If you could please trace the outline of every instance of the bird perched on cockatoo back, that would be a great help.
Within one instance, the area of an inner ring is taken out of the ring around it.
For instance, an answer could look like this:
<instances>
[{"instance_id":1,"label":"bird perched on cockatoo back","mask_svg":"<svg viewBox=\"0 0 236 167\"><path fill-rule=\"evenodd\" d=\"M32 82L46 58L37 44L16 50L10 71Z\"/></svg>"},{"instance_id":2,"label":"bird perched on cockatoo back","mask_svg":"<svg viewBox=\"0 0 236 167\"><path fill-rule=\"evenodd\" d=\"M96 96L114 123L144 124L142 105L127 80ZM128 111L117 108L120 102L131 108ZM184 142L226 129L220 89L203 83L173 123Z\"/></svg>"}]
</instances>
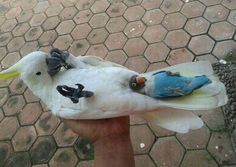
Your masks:
<instances>
[{"instance_id":1,"label":"bird perched on cockatoo back","mask_svg":"<svg viewBox=\"0 0 236 167\"><path fill-rule=\"evenodd\" d=\"M115 63L110 62L94 56L80 56L76 57L67 52L63 52L58 49L53 49L49 54L38 50L27 55L14 65L0 73L0 78L6 79L19 76L32 91L37 96L42 100L55 115L63 118L74 119L96 119L109 118L135 114L140 114L149 121L153 122L162 127L176 132L185 133L192 129L197 129L203 126L203 122L195 113L200 110L207 110L222 106L227 103L227 97L224 86L214 75L210 62L194 62L182 64L147 73L140 74Z\"/></svg>"}]
</instances>

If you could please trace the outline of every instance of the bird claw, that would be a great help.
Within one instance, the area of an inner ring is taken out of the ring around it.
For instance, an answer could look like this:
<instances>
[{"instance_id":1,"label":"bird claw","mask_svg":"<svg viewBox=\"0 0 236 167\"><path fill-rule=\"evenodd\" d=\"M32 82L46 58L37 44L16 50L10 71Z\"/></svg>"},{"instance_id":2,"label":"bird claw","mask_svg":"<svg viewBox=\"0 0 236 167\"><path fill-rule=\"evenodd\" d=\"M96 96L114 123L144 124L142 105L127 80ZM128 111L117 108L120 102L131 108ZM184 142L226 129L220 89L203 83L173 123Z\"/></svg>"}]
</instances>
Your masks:
<instances>
[{"instance_id":1,"label":"bird claw","mask_svg":"<svg viewBox=\"0 0 236 167\"><path fill-rule=\"evenodd\" d=\"M77 88L73 88L65 85L60 85L56 87L58 88L56 88L59 93L64 96L70 98L73 103L77 103L79 102L79 98L85 97L86 98L92 97L94 94L93 92L89 91L83 91L84 87L82 84L77 84L75 85L79 88L75 89Z\"/></svg>"},{"instance_id":2,"label":"bird claw","mask_svg":"<svg viewBox=\"0 0 236 167\"><path fill-rule=\"evenodd\" d=\"M62 67L66 68L64 69L69 69L73 67L66 62L66 61L69 56L69 53L68 52L64 52L56 48L54 48L50 51L50 55L52 56L46 58L46 62L48 69L48 73L52 76L59 72Z\"/></svg>"}]
</instances>

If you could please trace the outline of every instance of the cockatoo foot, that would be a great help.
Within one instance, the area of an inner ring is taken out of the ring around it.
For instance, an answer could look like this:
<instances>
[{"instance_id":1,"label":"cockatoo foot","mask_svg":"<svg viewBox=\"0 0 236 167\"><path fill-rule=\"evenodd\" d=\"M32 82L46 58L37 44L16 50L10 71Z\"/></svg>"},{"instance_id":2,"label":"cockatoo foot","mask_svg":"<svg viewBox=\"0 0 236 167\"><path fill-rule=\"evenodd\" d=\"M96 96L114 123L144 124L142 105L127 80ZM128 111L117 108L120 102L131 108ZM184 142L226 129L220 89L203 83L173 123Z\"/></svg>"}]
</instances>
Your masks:
<instances>
[{"instance_id":1,"label":"cockatoo foot","mask_svg":"<svg viewBox=\"0 0 236 167\"><path fill-rule=\"evenodd\" d=\"M84 87L82 84L77 84L75 85L79 88L74 88L64 85L60 85L56 87L58 88L56 88L59 93L64 96L70 98L73 103L77 103L79 102L79 98L85 97L86 98L92 97L94 94L93 92L89 91L83 91Z\"/></svg>"}]
</instances>

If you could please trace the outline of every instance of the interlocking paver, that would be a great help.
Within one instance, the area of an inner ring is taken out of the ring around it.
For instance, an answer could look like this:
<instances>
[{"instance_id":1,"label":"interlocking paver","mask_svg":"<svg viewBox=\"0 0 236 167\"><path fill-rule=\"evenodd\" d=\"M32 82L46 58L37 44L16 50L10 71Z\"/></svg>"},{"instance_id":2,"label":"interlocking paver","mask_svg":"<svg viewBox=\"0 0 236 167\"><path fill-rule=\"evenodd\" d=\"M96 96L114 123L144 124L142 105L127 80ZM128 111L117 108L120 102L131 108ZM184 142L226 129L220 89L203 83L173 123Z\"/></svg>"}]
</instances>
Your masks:
<instances>
[{"instance_id":1,"label":"interlocking paver","mask_svg":"<svg viewBox=\"0 0 236 167\"><path fill-rule=\"evenodd\" d=\"M203 13L205 9L205 6L201 3L197 1L192 1L194 2L185 3L181 11L187 18L190 18L202 16Z\"/></svg>"},{"instance_id":2,"label":"interlocking paver","mask_svg":"<svg viewBox=\"0 0 236 167\"><path fill-rule=\"evenodd\" d=\"M38 102L40 99L34 95L33 94L32 92L29 88L24 92L24 96L27 103Z\"/></svg>"},{"instance_id":3,"label":"interlocking paver","mask_svg":"<svg viewBox=\"0 0 236 167\"><path fill-rule=\"evenodd\" d=\"M89 55L93 55L103 58L105 58L106 54L107 56L108 50L105 46L104 44L96 44L98 45L94 45L90 46L90 47L87 52L86 54Z\"/></svg>"},{"instance_id":4,"label":"interlocking paver","mask_svg":"<svg viewBox=\"0 0 236 167\"><path fill-rule=\"evenodd\" d=\"M60 20L58 16L54 16L52 17L48 17L42 25L43 29L46 30L52 30L56 28L60 22Z\"/></svg>"},{"instance_id":5,"label":"interlocking paver","mask_svg":"<svg viewBox=\"0 0 236 167\"><path fill-rule=\"evenodd\" d=\"M113 33L123 31L123 30L125 27L127 23L127 21L122 17L117 17L109 19L108 23L106 25L107 30L111 33Z\"/></svg>"},{"instance_id":6,"label":"interlocking paver","mask_svg":"<svg viewBox=\"0 0 236 167\"><path fill-rule=\"evenodd\" d=\"M7 32L12 31L17 24L17 23L16 19L12 19L10 20L6 20L1 26L0 30L3 32Z\"/></svg>"},{"instance_id":7,"label":"interlocking paver","mask_svg":"<svg viewBox=\"0 0 236 167\"><path fill-rule=\"evenodd\" d=\"M92 12L89 10L85 10L78 12L78 13L73 19L76 23L77 24L85 23L89 21L92 16Z\"/></svg>"},{"instance_id":8,"label":"interlocking paver","mask_svg":"<svg viewBox=\"0 0 236 167\"><path fill-rule=\"evenodd\" d=\"M5 14L7 15L5 15L7 19L12 19L17 17L15 16L17 16L21 13L22 9L19 7L14 7L16 8L12 8Z\"/></svg>"},{"instance_id":9,"label":"interlocking paver","mask_svg":"<svg viewBox=\"0 0 236 167\"><path fill-rule=\"evenodd\" d=\"M11 139L19 127L19 124L16 117L5 117L0 124L0 140L7 140Z\"/></svg>"},{"instance_id":10,"label":"interlocking paver","mask_svg":"<svg viewBox=\"0 0 236 167\"><path fill-rule=\"evenodd\" d=\"M136 155L135 158L135 167L145 167L143 166L150 167L155 167L154 163L153 162L149 156L145 154L146 155Z\"/></svg>"},{"instance_id":11,"label":"interlocking paver","mask_svg":"<svg viewBox=\"0 0 236 167\"><path fill-rule=\"evenodd\" d=\"M14 36L21 36L25 34L28 30L30 27L28 23L21 23L19 24L14 28L12 32Z\"/></svg>"},{"instance_id":12,"label":"interlocking paver","mask_svg":"<svg viewBox=\"0 0 236 167\"><path fill-rule=\"evenodd\" d=\"M89 47L89 44L87 40L85 39L81 39L83 40L78 40L73 42L70 47L69 50L69 52L73 54L74 55L85 55L85 54Z\"/></svg>"},{"instance_id":13,"label":"interlocking paver","mask_svg":"<svg viewBox=\"0 0 236 167\"><path fill-rule=\"evenodd\" d=\"M222 21L226 19L229 13L229 10L223 6L221 5L217 5L213 6L207 7L204 13L204 17L211 22L215 22Z\"/></svg>"},{"instance_id":14,"label":"interlocking paver","mask_svg":"<svg viewBox=\"0 0 236 167\"><path fill-rule=\"evenodd\" d=\"M176 30L172 31L168 32L168 33L164 41L165 41L165 42L169 47L173 49L177 48L184 47L186 46L190 38L190 36L183 30Z\"/></svg>"},{"instance_id":15,"label":"interlocking paver","mask_svg":"<svg viewBox=\"0 0 236 167\"><path fill-rule=\"evenodd\" d=\"M194 56L188 49L184 48L179 48L181 49L176 49L171 51L166 61L171 65L179 64L182 63L189 62L193 61L194 57Z\"/></svg>"},{"instance_id":16,"label":"interlocking paver","mask_svg":"<svg viewBox=\"0 0 236 167\"><path fill-rule=\"evenodd\" d=\"M123 49L124 49L124 50L127 54L129 56L135 56L142 55L144 52L147 46L147 42L144 40L142 40L144 39L140 37L138 38L132 38L127 41Z\"/></svg>"},{"instance_id":17,"label":"interlocking paver","mask_svg":"<svg viewBox=\"0 0 236 167\"><path fill-rule=\"evenodd\" d=\"M193 18L188 20L185 26L185 30L190 33L190 34L194 36L194 35L198 35L203 34L207 32L210 25L210 24L207 20L202 17L196 17L198 18Z\"/></svg>"},{"instance_id":18,"label":"interlocking paver","mask_svg":"<svg viewBox=\"0 0 236 167\"><path fill-rule=\"evenodd\" d=\"M220 4L222 0L199 0L203 3L205 4L203 5L209 6L213 5Z\"/></svg>"},{"instance_id":19,"label":"interlocking paver","mask_svg":"<svg viewBox=\"0 0 236 167\"><path fill-rule=\"evenodd\" d=\"M57 36L57 32L56 34L55 30L50 30L48 31L44 31L42 35L40 37L38 41L40 46L43 46L52 45L55 40Z\"/></svg>"},{"instance_id":20,"label":"interlocking paver","mask_svg":"<svg viewBox=\"0 0 236 167\"><path fill-rule=\"evenodd\" d=\"M66 166L75 167L78 161L78 160L74 152L73 148L59 148L56 152L52 158L49 163L50 167L62 167Z\"/></svg>"},{"instance_id":21,"label":"interlocking paver","mask_svg":"<svg viewBox=\"0 0 236 167\"><path fill-rule=\"evenodd\" d=\"M1 33L0 36L0 46L4 46L10 41L12 37L11 33Z\"/></svg>"},{"instance_id":22,"label":"interlocking paver","mask_svg":"<svg viewBox=\"0 0 236 167\"><path fill-rule=\"evenodd\" d=\"M43 32L42 28L38 26L39 27L32 27L26 32L25 37L26 41L30 41L37 40Z\"/></svg>"},{"instance_id":23,"label":"interlocking paver","mask_svg":"<svg viewBox=\"0 0 236 167\"><path fill-rule=\"evenodd\" d=\"M229 15L228 17L228 21L235 26L236 26L236 10L232 10Z\"/></svg>"},{"instance_id":24,"label":"interlocking paver","mask_svg":"<svg viewBox=\"0 0 236 167\"><path fill-rule=\"evenodd\" d=\"M126 61L125 66L132 70L136 71L140 73L145 72L149 64L147 60L142 56L134 56L136 57L131 57Z\"/></svg>"},{"instance_id":25,"label":"interlocking paver","mask_svg":"<svg viewBox=\"0 0 236 167\"><path fill-rule=\"evenodd\" d=\"M123 52L125 51L120 50L116 50L114 51L110 51L107 55L105 59L109 61L110 61L123 65L127 59L127 57L125 53Z\"/></svg>"},{"instance_id":26,"label":"interlocking paver","mask_svg":"<svg viewBox=\"0 0 236 167\"><path fill-rule=\"evenodd\" d=\"M225 55L231 51L236 47L236 42L232 40L226 40L228 41L217 42L212 53L214 53L212 54L219 58L224 58Z\"/></svg>"},{"instance_id":27,"label":"interlocking paver","mask_svg":"<svg viewBox=\"0 0 236 167\"><path fill-rule=\"evenodd\" d=\"M212 24L209 31L209 35L214 38L214 39L218 41L221 40L231 39L233 36L235 32L235 27L229 23L225 21L224 22L220 22ZM225 33L222 33L223 32Z\"/></svg>"},{"instance_id":28,"label":"interlocking paver","mask_svg":"<svg viewBox=\"0 0 236 167\"><path fill-rule=\"evenodd\" d=\"M196 59L198 61L210 61L212 63L217 63L219 61L216 57L211 54L207 54L205 55L197 56Z\"/></svg>"},{"instance_id":29,"label":"interlocking paver","mask_svg":"<svg viewBox=\"0 0 236 167\"><path fill-rule=\"evenodd\" d=\"M78 139L75 144L74 147L77 154L79 158L79 159L84 160L93 160L94 158L94 145L88 140L84 138L78 138Z\"/></svg>"},{"instance_id":30,"label":"interlocking paver","mask_svg":"<svg viewBox=\"0 0 236 167\"><path fill-rule=\"evenodd\" d=\"M109 7L110 3L106 0L98 0L96 1L95 1L93 5L90 7L92 8L90 8L93 13L98 13L105 12L108 7Z\"/></svg>"},{"instance_id":31,"label":"interlocking paver","mask_svg":"<svg viewBox=\"0 0 236 167\"><path fill-rule=\"evenodd\" d=\"M24 56L30 53L31 52L38 50L39 46L38 41L32 41L30 42L26 42L22 48L20 50L21 55Z\"/></svg>"},{"instance_id":32,"label":"interlocking paver","mask_svg":"<svg viewBox=\"0 0 236 167\"><path fill-rule=\"evenodd\" d=\"M180 10L183 4L184 3L180 0L164 0L161 6L161 9L166 13L172 13L176 12Z\"/></svg>"},{"instance_id":33,"label":"interlocking paver","mask_svg":"<svg viewBox=\"0 0 236 167\"><path fill-rule=\"evenodd\" d=\"M33 9L34 13L42 13L46 11L46 10L49 6L49 2L47 1L42 1L38 3Z\"/></svg>"},{"instance_id":34,"label":"interlocking paver","mask_svg":"<svg viewBox=\"0 0 236 167\"><path fill-rule=\"evenodd\" d=\"M111 17L115 17L122 16L126 9L127 9L126 5L123 4L125 3L119 2L118 3L114 3L110 5L106 12L107 12L107 14Z\"/></svg>"},{"instance_id":35,"label":"interlocking paver","mask_svg":"<svg viewBox=\"0 0 236 167\"><path fill-rule=\"evenodd\" d=\"M77 25L73 30L71 33L72 38L76 40L77 39L81 39L86 38L89 33L90 33L92 29L89 25L88 23L84 23L84 24Z\"/></svg>"},{"instance_id":36,"label":"interlocking paver","mask_svg":"<svg viewBox=\"0 0 236 167\"><path fill-rule=\"evenodd\" d=\"M143 7L139 6L134 6L129 8L125 11L124 16L128 21L133 21L140 20L144 14L145 13L145 9L144 11Z\"/></svg>"},{"instance_id":37,"label":"interlocking paver","mask_svg":"<svg viewBox=\"0 0 236 167\"><path fill-rule=\"evenodd\" d=\"M144 15L142 19L143 22L148 25L153 25L161 23L165 15L160 9L152 9L154 10L147 11Z\"/></svg>"},{"instance_id":38,"label":"interlocking paver","mask_svg":"<svg viewBox=\"0 0 236 167\"><path fill-rule=\"evenodd\" d=\"M61 4L52 4L51 7L50 5L46 11L46 13L48 17L52 16L56 16L61 12L63 8Z\"/></svg>"},{"instance_id":39,"label":"interlocking paver","mask_svg":"<svg viewBox=\"0 0 236 167\"><path fill-rule=\"evenodd\" d=\"M27 167L31 167L31 163L29 154L26 152L18 152L20 153L16 153L12 154L6 162L4 166L6 167L21 166Z\"/></svg>"},{"instance_id":40,"label":"interlocking paver","mask_svg":"<svg viewBox=\"0 0 236 167\"><path fill-rule=\"evenodd\" d=\"M13 65L18 61L21 59L19 58L21 58L19 53L17 52L11 52L13 53L8 53L2 61L1 64L3 67L9 67Z\"/></svg>"},{"instance_id":41,"label":"interlocking paver","mask_svg":"<svg viewBox=\"0 0 236 167\"><path fill-rule=\"evenodd\" d=\"M163 1L164 0L143 0L141 4L146 10L151 10L152 9L159 8L161 4Z\"/></svg>"},{"instance_id":42,"label":"interlocking paver","mask_svg":"<svg viewBox=\"0 0 236 167\"><path fill-rule=\"evenodd\" d=\"M155 26L151 26L146 29L143 35L143 38L147 40L148 43L160 42L161 41L164 39L167 33L167 30L161 25L153 25Z\"/></svg>"},{"instance_id":43,"label":"interlocking paver","mask_svg":"<svg viewBox=\"0 0 236 167\"><path fill-rule=\"evenodd\" d=\"M23 37L15 37L17 38L13 38L8 44L7 47L8 51L13 52L17 51L24 45L25 41Z\"/></svg>"},{"instance_id":44,"label":"interlocking paver","mask_svg":"<svg viewBox=\"0 0 236 167\"><path fill-rule=\"evenodd\" d=\"M4 118L3 110L1 109L0 109L0 123ZM1 158L0 157L0 159L1 159Z\"/></svg>"},{"instance_id":45,"label":"interlocking paver","mask_svg":"<svg viewBox=\"0 0 236 167\"><path fill-rule=\"evenodd\" d=\"M128 7L137 5L141 3L143 1L141 0L124 0L124 2Z\"/></svg>"},{"instance_id":46,"label":"interlocking paver","mask_svg":"<svg viewBox=\"0 0 236 167\"><path fill-rule=\"evenodd\" d=\"M133 147L134 153L135 154L148 153L155 139L155 137L154 135L149 128L145 125L135 125L130 127L130 134Z\"/></svg>"},{"instance_id":47,"label":"interlocking paver","mask_svg":"<svg viewBox=\"0 0 236 167\"><path fill-rule=\"evenodd\" d=\"M16 152L21 151L28 151L29 149L36 139L37 134L36 133L34 126L25 126L18 129L18 130L12 139L12 143L13 147Z\"/></svg>"},{"instance_id":48,"label":"interlocking paver","mask_svg":"<svg viewBox=\"0 0 236 167\"><path fill-rule=\"evenodd\" d=\"M77 166L75 167L94 167L94 161L92 160L88 161L83 161L79 162Z\"/></svg>"},{"instance_id":49,"label":"interlocking paver","mask_svg":"<svg viewBox=\"0 0 236 167\"><path fill-rule=\"evenodd\" d=\"M146 27L143 23L144 22L138 21L134 21L136 22L131 22L127 24L126 29L125 27L124 32L129 38L141 36L143 33Z\"/></svg>"},{"instance_id":50,"label":"interlocking paver","mask_svg":"<svg viewBox=\"0 0 236 167\"><path fill-rule=\"evenodd\" d=\"M7 88L1 88L0 91L0 104L1 106L8 100L9 96L9 92Z\"/></svg>"},{"instance_id":51,"label":"interlocking paver","mask_svg":"<svg viewBox=\"0 0 236 167\"><path fill-rule=\"evenodd\" d=\"M40 14L35 14L31 19L29 23L30 23L31 26L39 26L45 21L46 17L46 15L42 13L38 13Z\"/></svg>"},{"instance_id":52,"label":"interlocking paver","mask_svg":"<svg viewBox=\"0 0 236 167\"><path fill-rule=\"evenodd\" d=\"M106 25L106 24L109 19L108 15L105 13L98 13L100 14L96 14L93 16L92 17L89 22L92 28L100 28Z\"/></svg>"},{"instance_id":53,"label":"interlocking paver","mask_svg":"<svg viewBox=\"0 0 236 167\"><path fill-rule=\"evenodd\" d=\"M68 49L73 41L72 37L69 35L62 35L64 36L59 36L55 41L53 44L53 45L55 48L59 48L63 50L64 50Z\"/></svg>"},{"instance_id":54,"label":"interlocking paver","mask_svg":"<svg viewBox=\"0 0 236 167\"><path fill-rule=\"evenodd\" d=\"M209 167L215 167L219 166L217 164L207 151L203 150L198 150L200 151L187 151L186 155L185 156L181 165L181 167L197 167L201 166L204 167L202 166Z\"/></svg>"},{"instance_id":55,"label":"interlocking paver","mask_svg":"<svg viewBox=\"0 0 236 167\"><path fill-rule=\"evenodd\" d=\"M154 63L152 62L164 61L166 58L170 50L165 44L161 42L162 43L157 43L149 45L146 50L144 54L144 56L150 61L148 62Z\"/></svg>"},{"instance_id":56,"label":"interlocking paver","mask_svg":"<svg viewBox=\"0 0 236 167\"><path fill-rule=\"evenodd\" d=\"M13 151L12 150L11 144L8 142L1 142L0 145L1 154L0 155L0 164L2 167L8 158L9 158Z\"/></svg>"},{"instance_id":57,"label":"interlocking paver","mask_svg":"<svg viewBox=\"0 0 236 167\"><path fill-rule=\"evenodd\" d=\"M222 3L223 5L227 7L227 8L233 10L231 9L236 9L236 1L230 0L223 0Z\"/></svg>"},{"instance_id":58,"label":"interlocking paver","mask_svg":"<svg viewBox=\"0 0 236 167\"><path fill-rule=\"evenodd\" d=\"M19 21L17 22L21 22L20 23L29 21L33 15L33 11L31 10L27 10L23 11L18 15L16 19Z\"/></svg>"},{"instance_id":59,"label":"interlocking paver","mask_svg":"<svg viewBox=\"0 0 236 167\"><path fill-rule=\"evenodd\" d=\"M155 134L158 137L168 136L172 136L176 133L175 132L167 130L167 129L162 128L156 124L154 123L156 122L151 122L153 123L148 123L151 129ZM150 67L152 66L149 66L150 71L153 70L155 70L167 67L169 66L165 63L154 63L154 66Z\"/></svg>"},{"instance_id":60,"label":"interlocking paver","mask_svg":"<svg viewBox=\"0 0 236 167\"><path fill-rule=\"evenodd\" d=\"M87 37L88 41L92 44L96 44L104 42L107 37L109 34L105 28L101 28L97 29L93 29Z\"/></svg>"},{"instance_id":61,"label":"interlocking paver","mask_svg":"<svg viewBox=\"0 0 236 167\"><path fill-rule=\"evenodd\" d=\"M180 144L176 139L175 137L168 137L164 138L159 138L154 145L151 150L150 154L153 159L158 166L177 166L179 165L184 153L184 150Z\"/></svg>"},{"instance_id":62,"label":"interlocking paver","mask_svg":"<svg viewBox=\"0 0 236 167\"><path fill-rule=\"evenodd\" d=\"M76 5L77 9L81 11L82 10L88 9L92 6L95 1L96 0L81 0L77 2Z\"/></svg>"},{"instance_id":63,"label":"interlocking paver","mask_svg":"<svg viewBox=\"0 0 236 167\"><path fill-rule=\"evenodd\" d=\"M121 31L120 33L116 33L112 34L109 35L105 42L106 47L107 46L109 50L120 49L123 47L127 39L127 38Z\"/></svg>"},{"instance_id":64,"label":"interlocking paver","mask_svg":"<svg viewBox=\"0 0 236 167\"><path fill-rule=\"evenodd\" d=\"M188 47L196 54L198 55L203 54L210 53L212 50L215 42L212 39L206 35L200 35L202 36L197 36L192 38L190 42ZM204 42L204 43L202 42L203 40Z\"/></svg>"},{"instance_id":65,"label":"interlocking paver","mask_svg":"<svg viewBox=\"0 0 236 167\"><path fill-rule=\"evenodd\" d=\"M67 34L71 32L75 26L75 23L71 20L65 20L67 21L59 22L61 23L57 26L56 30L59 35L62 35Z\"/></svg>"},{"instance_id":66,"label":"interlocking paver","mask_svg":"<svg viewBox=\"0 0 236 167\"><path fill-rule=\"evenodd\" d=\"M164 27L168 29L168 30L172 30L179 29L183 27L187 20L187 18L183 15L180 13L174 13L166 15L162 23Z\"/></svg>"},{"instance_id":67,"label":"interlocking paver","mask_svg":"<svg viewBox=\"0 0 236 167\"><path fill-rule=\"evenodd\" d=\"M59 16L61 20L65 20L72 19L75 15L77 13L77 9L74 7L66 7L68 8L64 8L60 14Z\"/></svg>"},{"instance_id":68,"label":"interlocking paver","mask_svg":"<svg viewBox=\"0 0 236 167\"><path fill-rule=\"evenodd\" d=\"M9 86L11 94L20 94L24 93L25 89L26 91L26 86L21 79L17 78L15 78L11 83Z\"/></svg>"}]
</instances>

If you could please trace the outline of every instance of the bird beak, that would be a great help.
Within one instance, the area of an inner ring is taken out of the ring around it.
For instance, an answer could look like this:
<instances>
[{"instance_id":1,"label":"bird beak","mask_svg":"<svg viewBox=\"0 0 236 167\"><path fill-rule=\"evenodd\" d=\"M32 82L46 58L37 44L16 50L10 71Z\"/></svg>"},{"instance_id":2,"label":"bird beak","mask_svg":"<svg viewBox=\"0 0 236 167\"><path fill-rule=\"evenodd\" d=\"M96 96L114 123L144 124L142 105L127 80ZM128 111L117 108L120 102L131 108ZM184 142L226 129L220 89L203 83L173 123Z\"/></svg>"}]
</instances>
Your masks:
<instances>
[{"instance_id":1,"label":"bird beak","mask_svg":"<svg viewBox=\"0 0 236 167\"><path fill-rule=\"evenodd\" d=\"M20 73L18 69L19 69L19 65L17 62L16 64L9 68L0 72L0 79L5 79L5 80L13 78L20 76Z\"/></svg>"},{"instance_id":2,"label":"bird beak","mask_svg":"<svg viewBox=\"0 0 236 167\"><path fill-rule=\"evenodd\" d=\"M139 84L144 84L146 81L147 80L143 77L136 77L136 83Z\"/></svg>"}]
</instances>

